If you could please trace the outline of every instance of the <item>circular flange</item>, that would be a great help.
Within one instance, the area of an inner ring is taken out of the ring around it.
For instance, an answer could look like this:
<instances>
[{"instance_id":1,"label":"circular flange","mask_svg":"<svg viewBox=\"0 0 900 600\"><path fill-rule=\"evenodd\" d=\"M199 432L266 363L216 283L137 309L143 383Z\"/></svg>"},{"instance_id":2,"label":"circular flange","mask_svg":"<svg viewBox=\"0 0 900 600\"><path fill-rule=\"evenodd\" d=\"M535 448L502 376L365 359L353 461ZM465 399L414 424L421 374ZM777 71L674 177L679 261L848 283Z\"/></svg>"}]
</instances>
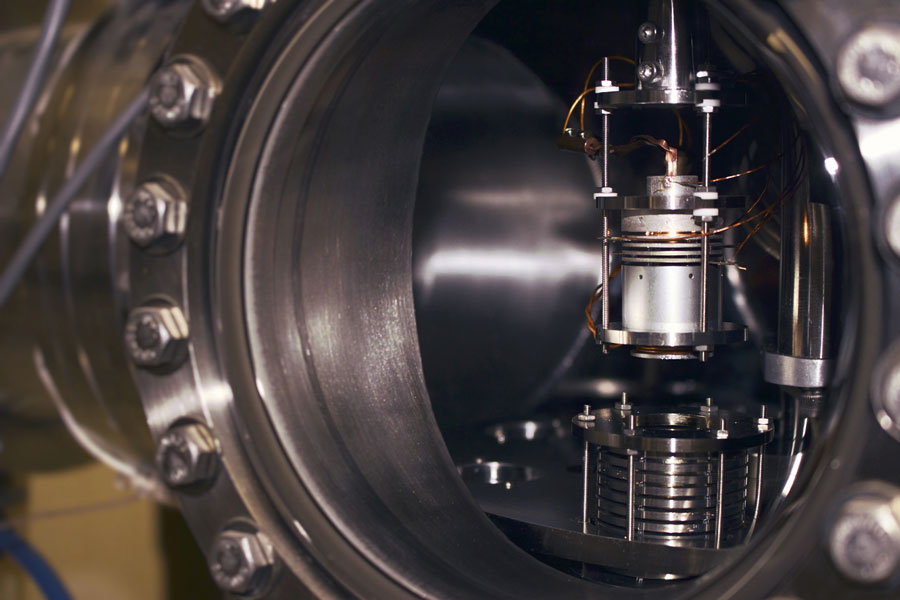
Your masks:
<instances>
[{"instance_id":1,"label":"circular flange","mask_svg":"<svg viewBox=\"0 0 900 600\"><path fill-rule=\"evenodd\" d=\"M720 329L703 332L666 332L632 331L624 329L621 323L610 323L610 327L606 329L598 329L596 340L601 343L656 347L690 347L745 342L748 338L747 328L742 325L724 322Z\"/></svg>"},{"instance_id":2,"label":"circular flange","mask_svg":"<svg viewBox=\"0 0 900 600\"><path fill-rule=\"evenodd\" d=\"M604 93L598 96L597 108L609 108L627 106L695 106L701 103L711 95L698 90L674 89L632 89ZM723 94L716 92L721 105L736 106L742 106L746 104L746 98L744 94L732 93Z\"/></svg>"},{"instance_id":3,"label":"circular flange","mask_svg":"<svg viewBox=\"0 0 900 600\"><path fill-rule=\"evenodd\" d=\"M711 416L703 414L700 407L682 407L676 408L635 406L629 412L606 408L591 411L596 418L592 421L581 421L577 417L572 420L572 430L577 439L597 445L626 450L675 454L690 454L710 452L731 452L764 445L774 438L774 429L771 425L762 430L756 419L722 410ZM723 419L729 436L724 438L718 434ZM629 430L629 418L634 416L634 430Z\"/></svg>"},{"instance_id":4,"label":"circular flange","mask_svg":"<svg viewBox=\"0 0 900 600\"><path fill-rule=\"evenodd\" d=\"M746 196L720 196L716 199L704 199L694 195L673 196L669 195L606 197L595 195L598 208L613 210L677 210L692 211L696 209L714 208L723 209L741 209L746 207Z\"/></svg>"}]
</instances>

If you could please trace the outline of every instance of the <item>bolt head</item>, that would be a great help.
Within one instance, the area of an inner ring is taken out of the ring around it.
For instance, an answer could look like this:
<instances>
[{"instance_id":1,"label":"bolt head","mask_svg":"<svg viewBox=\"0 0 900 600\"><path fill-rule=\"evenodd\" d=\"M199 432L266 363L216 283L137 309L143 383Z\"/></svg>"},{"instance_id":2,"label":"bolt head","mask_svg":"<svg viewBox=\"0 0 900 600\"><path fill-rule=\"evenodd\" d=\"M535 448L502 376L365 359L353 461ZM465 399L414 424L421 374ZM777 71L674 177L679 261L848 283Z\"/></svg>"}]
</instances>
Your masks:
<instances>
[{"instance_id":1,"label":"bolt head","mask_svg":"<svg viewBox=\"0 0 900 600\"><path fill-rule=\"evenodd\" d=\"M149 106L152 115L163 127L174 128L189 128L204 124L211 114L214 101L219 91L218 86L208 68L197 59L188 57L180 57L158 70L150 82Z\"/></svg>"},{"instance_id":2,"label":"bolt head","mask_svg":"<svg viewBox=\"0 0 900 600\"><path fill-rule=\"evenodd\" d=\"M180 187L172 181L152 180L142 183L126 200L122 216L122 222L126 232L131 240L143 247L164 242L174 244L182 239L186 229L187 205L184 194Z\"/></svg>"},{"instance_id":3,"label":"bolt head","mask_svg":"<svg viewBox=\"0 0 900 600\"><path fill-rule=\"evenodd\" d=\"M164 434L158 443L156 455L157 467L170 487L182 487L210 481L214 478L218 465L218 454L216 445L212 435L204 425L197 423L190 423L173 427Z\"/></svg>"},{"instance_id":4,"label":"bolt head","mask_svg":"<svg viewBox=\"0 0 900 600\"><path fill-rule=\"evenodd\" d=\"M661 70L658 64L651 62L643 62L638 66L637 73L638 78L643 82L648 83L652 83L658 80L660 77Z\"/></svg>"},{"instance_id":5,"label":"bolt head","mask_svg":"<svg viewBox=\"0 0 900 600\"><path fill-rule=\"evenodd\" d=\"M637 35L640 42L646 44L655 43L658 39L658 31L656 25L651 22L645 22L639 26Z\"/></svg>"},{"instance_id":6,"label":"bolt head","mask_svg":"<svg viewBox=\"0 0 900 600\"><path fill-rule=\"evenodd\" d=\"M173 306L160 305L158 306L145 306L134 309L129 315L125 327L125 345L131 357L137 365L147 367L157 367L175 364L184 358L188 337L188 327L186 318L180 308Z\"/></svg>"},{"instance_id":7,"label":"bolt head","mask_svg":"<svg viewBox=\"0 0 900 600\"><path fill-rule=\"evenodd\" d=\"M251 11L258 11L263 9L268 4L269 0L202 0L203 7L209 15L222 22L226 22L236 18L239 14Z\"/></svg>"},{"instance_id":8,"label":"bolt head","mask_svg":"<svg viewBox=\"0 0 900 600\"><path fill-rule=\"evenodd\" d=\"M837 63L837 75L842 88L846 95L857 102L871 106L882 106L892 102L900 96L900 27L894 25L874 24L866 27L848 40L839 52Z\"/></svg>"},{"instance_id":9,"label":"bolt head","mask_svg":"<svg viewBox=\"0 0 900 600\"><path fill-rule=\"evenodd\" d=\"M236 594L251 594L258 591L265 586L271 575L274 565L274 552L270 544L257 533L232 530L225 530L217 536L210 551L209 558L210 572L214 581L222 590Z\"/></svg>"},{"instance_id":10,"label":"bolt head","mask_svg":"<svg viewBox=\"0 0 900 600\"><path fill-rule=\"evenodd\" d=\"M900 525L897 514L893 511L889 500L876 497L858 497L846 502L832 528L829 538L829 548L832 559L839 571L850 579L860 583L871 584L885 581L895 574L900 566Z\"/></svg>"}]
</instances>

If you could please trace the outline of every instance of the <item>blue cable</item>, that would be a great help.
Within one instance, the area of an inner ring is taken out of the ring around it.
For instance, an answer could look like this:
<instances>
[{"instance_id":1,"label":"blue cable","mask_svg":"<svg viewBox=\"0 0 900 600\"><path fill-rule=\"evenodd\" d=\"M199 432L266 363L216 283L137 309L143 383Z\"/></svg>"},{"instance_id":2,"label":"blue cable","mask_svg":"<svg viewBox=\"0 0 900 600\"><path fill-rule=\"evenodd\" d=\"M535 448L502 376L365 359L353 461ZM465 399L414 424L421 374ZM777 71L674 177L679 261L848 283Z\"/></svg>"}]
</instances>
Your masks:
<instances>
[{"instance_id":1,"label":"blue cable","mask_svg":"<svg viewBox=\"0 0 900 600\"><path fill-rule=\"evenodd\" d=\"M71 596L58 576L51 566L45 561L43 557L11 528L0 529L0 552L8 553L27 573L44 595L47 600L71 600Z\"/></svg>"}]
</instances>

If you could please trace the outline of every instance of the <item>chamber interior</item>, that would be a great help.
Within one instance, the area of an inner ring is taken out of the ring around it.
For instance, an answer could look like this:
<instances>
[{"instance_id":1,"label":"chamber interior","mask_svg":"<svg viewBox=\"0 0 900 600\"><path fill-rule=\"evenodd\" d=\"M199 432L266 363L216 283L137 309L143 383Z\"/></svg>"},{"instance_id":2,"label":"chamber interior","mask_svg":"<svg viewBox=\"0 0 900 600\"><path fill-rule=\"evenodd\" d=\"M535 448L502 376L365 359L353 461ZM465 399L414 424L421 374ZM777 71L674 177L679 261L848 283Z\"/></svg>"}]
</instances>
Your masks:
<instances>
[{"instance_id":1,"label":"chamber interior","mask_svg":"<svg viewBox=\"0 0 900 600\"><path fill-rule=\"evenodd\" d=\"M730 562L801 496L804 478L840 406L829 387L844 309L842 207L833 184L834 165L796 115L797 106L754 48L745 46L697 2L571 3L571 12L540 4L503 2L478 26L451 66L435 105L423 153L413 232L416 318L426 384L444 438L468 488L492 521L514 542L546 563L585 579L629 587L682 584ZM609 160L603 175L603 118L608 119ZM570 105L588 89L584 117L577 102L564 128Z\"/></svg>"}]
</instances>

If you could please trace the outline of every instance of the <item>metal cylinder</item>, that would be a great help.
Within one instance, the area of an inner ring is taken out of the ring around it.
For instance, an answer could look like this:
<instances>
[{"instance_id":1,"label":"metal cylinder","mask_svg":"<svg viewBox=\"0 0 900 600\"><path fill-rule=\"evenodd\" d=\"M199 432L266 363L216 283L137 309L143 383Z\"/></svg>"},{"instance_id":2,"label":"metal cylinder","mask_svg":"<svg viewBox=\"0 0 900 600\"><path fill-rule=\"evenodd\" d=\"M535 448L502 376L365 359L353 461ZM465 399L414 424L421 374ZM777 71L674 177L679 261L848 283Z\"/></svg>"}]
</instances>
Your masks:
<instances>
[{"instance_id":1,"label":"metal cylinder","mask_svg":"<svg viewBox=\"0 0 900 600\"><path fill-rule=\"evenodd\" d=\"M592 412L593 422L585 421L583 414L573 420L573 433L597 450L596 503L595 522L602 533L627 539L678 546L720 547L737 543L741 538L733 533L743 528L748 520L747 499L751 449L765 445L774 437L771 426L744 415L730 414L707 405L673 408L633 407L628 410L600 409Z\"/></svg>"},{"instance_id":2,"label":"metal cylinder","mask_svg":"<svg viewBox=\"0 0 900 600\"><path fill-rule=\"evenodd\" d=\"M649 43L640 44L639 59L638 63L639 85L641 89L687 90L693 88L694 74L692 39L688 25L687 2L679 0L651 0L648 9L648 23L652 23L656 29L656 34Z\"/></svg>"},{"instance_id":3,"label":"metal cylinder","mask_svg":"<svg viewBox=\"0 0 900 600\"><path fill-rule=\"evenodd\" d=\"M777 348L779 354L801 358L824 359L829 357L830 334L829 320L832 298L833 244L829 208L823 204L806 201L799 195L794 201L786 203L782 210L781 265L781 278Z\"/></svg>"},{"instance_id":4,"label":"metal cylinder","mask_svg":"<svg viewBox=\"0 0 900 600\"><path fill-rule=\"evenodd\" d=\"M715 330L720 322L720 302L721 280L719 263L723 261L723 248L721 236L695 237L673 241L679 235L700 233L702 226L686 211L662 213L647 211L628 211L622 218L623 241L622 246L623 306L622 321L624 328L632 331L677 332L705 331L710 323ZM681 176L673 178L648 177L647 192L650 197L692 194L688 186L665 184L669 178L686 183L696 182L695 176ZM707 284L705 295L703 285L703 242L708 244ZM706 316L705 322L701 321L704 312ZM700 310L705 301L706 310Z\"/></svg>"}]
</instances>

